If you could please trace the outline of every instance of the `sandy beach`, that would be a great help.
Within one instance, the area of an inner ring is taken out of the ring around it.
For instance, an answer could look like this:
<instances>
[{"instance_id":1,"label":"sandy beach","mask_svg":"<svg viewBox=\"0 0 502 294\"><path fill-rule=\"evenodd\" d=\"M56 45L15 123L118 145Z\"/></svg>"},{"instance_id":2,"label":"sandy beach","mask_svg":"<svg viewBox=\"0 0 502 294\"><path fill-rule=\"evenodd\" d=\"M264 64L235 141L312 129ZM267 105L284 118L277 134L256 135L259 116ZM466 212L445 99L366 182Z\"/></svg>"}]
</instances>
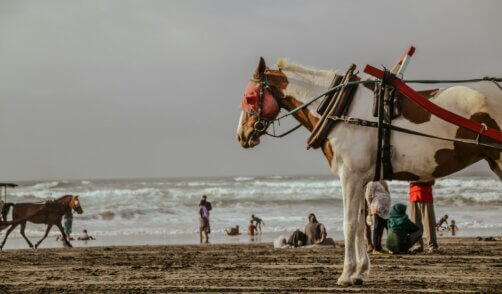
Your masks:
<instances>
[{"instance_id":1,"label":"sandy beach","mask_svg":"<svg viewBox=\"0 0 502 294\"><path fill-rule=\"evenodd\" d=\"M0 253L1 274L0 293L25 292L115 292L143 293L160 292L342 292L377 293L449 292L456 293L496 293L502 291L502 240L492 241L479 241L475 238L440 238L441 253L432 255L390 255L372 256L372 270L370 279L362 286L346 288L336 286L336 279L341 272L343 259L343 244L339 241L335 249L274 249L270 243L257 244L161 246L96 247L90 248L23 250L6 250Z\"/></svg>"}]
</instances>

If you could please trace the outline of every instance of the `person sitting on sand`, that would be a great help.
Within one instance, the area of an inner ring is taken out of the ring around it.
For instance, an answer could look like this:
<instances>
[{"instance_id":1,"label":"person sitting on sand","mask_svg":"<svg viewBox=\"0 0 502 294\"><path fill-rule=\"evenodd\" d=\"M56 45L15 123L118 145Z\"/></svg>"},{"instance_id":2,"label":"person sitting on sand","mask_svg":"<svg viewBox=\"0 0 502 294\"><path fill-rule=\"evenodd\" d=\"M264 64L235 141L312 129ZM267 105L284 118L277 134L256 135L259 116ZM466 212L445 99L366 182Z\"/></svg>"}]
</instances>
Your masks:
<instances>
[{"instance_id":1,"label":"person sitting on sand","mask_svg":"<svg viewBox=\"0 0 502 294\"><path fill-rule=\"evenodd\" d=\"M381 180L382 181L372 181L367 184L365 192L365 196L369 209L369 217L373 216L372 220L370 219L373 226L372 244L374 247L372 251L374 255L381 253L383 249L381 243L383 235L384 229L387 229L387 222L391 201L388 185L385 181Z\"/></svg>"},{"instance_id":2,"label":"person sitting on sand","mask_svg":"<svg viewBox=\"0 0 502 294\"><path fill-rule=\"evenodd\" d=\"M248 235L254 236L255 234L256 226L254 225L252 220L251 220L249 225L248 226Z\"/></svg>"},{"instance_id":3,"label":"person sitting on sand","mask_svg":"<svg viewBox=\"0 0 502 294\"><path fill-rule=\"evenodd\" d=\"M95 240L96 239L92 236L88 235L88 233L86 229L84 229L82 234L78 237L78 240L85 241L91 240Z\"/></svg>"},{"instance_id":4,"label":"person sitting on sand","mask_svg":"<svg viewBox=\"0 0 502 294\"><path fill-rule=\"evenodd\" d=\"M416 243L422 239L422 232L418 226L412 222L411 222L406 213L406 204L398 203L393 205L389 213L388 226L388 234L386 244L388 250L392 253L405 253Z\"/></svg>"},{"instance_id":5,"label":"person sitting on sand","mask_svg":"<svg viewBox=\"0 0 502 294\"><path fill-rule=\"evenodd\" d=\"M304 245L318 245L323 244L326 240L327 235L325 226L317 221L317 220L316 216L312 213L310 213L308 217L309 223L306 225L304 230L307 237L306 244Z\"/></svg>"},{"instance_id":6,"label":"person sitting on sand","mask_svg":"<svg viewBox=\"0 0 502 294\"><path fill-rule=\"evenodd\" d=\"M446 214L437 222L436 227L436 231L439 231L441 229L443 230L448 229L448 223L447 218L448 220L448 215ZM445 224L445 226L442 225Z\"/></svg>"},{"instance_id":7,"label":"person sitting on sand","mask_svg":"<svg viewBox=\"0 0 502 294\"><path fill-rule=\"evenodd\" d=\"M239 230L239 226L237 225L234 227L225 228L225 231L227 235L232 236L238 235L240 234Z\"/></svg>"},{"instance_id":8,"label":"person sitting on sand","mask_svg":"<svg viewBox=\"0 0 502 294\"><path fill-rule=\"evenodd\" d=\"M455 220L451 220L451 225L450 223L449 229L451 233L452 236L455 236L457 231L458 231L458 228L455 223Z\"/></svg>"},{"instance_id":9,"label":"person sitting on sand","mask_svg":"<svg viewBox=\"0 0 502 294\"><path fill-rule=\"evenodd\" d=\"M257 217L253 214L251 216L251 220L255 222L255 226L256 226L258 232L261 234L262 232L261 226L263 225L264 226L265 224L262 219Z\"/></svg>"}]
</instances>

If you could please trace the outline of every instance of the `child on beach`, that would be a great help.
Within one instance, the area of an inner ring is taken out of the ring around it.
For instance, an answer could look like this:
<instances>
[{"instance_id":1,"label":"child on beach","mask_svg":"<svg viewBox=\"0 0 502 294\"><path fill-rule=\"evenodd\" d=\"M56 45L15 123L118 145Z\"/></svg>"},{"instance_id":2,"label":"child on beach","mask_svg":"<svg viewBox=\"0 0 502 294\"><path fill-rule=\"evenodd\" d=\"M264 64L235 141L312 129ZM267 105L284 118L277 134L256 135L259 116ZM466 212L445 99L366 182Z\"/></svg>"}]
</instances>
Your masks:
<instances>
[{"instance_id":1,"label":"child on beach","mask_svg":"<svg viewBox=\"0 0 502 294\"><path fill-rule=\"evenodd\" d=\"M253 214L251 216L251 220L255 222L256 227L260 234L262 233L261 226L264 225L265 225L262 219L257 217Z\"/></svg>"},{"instance_id":2,"label":"child on beach","mask_svg":"<svg viewBox=\"0 0 502 294\"><path fill-rule=\"evenodd\" d=\"M86 229L84 229L82 234L78 237L78 240L85 241L91 240L95 240L96 239L92 236L88 235L88 233Z\"/></svg>"},{"instance_id":3,"label":"child on beach","mask_svg":"<svg viewBox=\"0 0 502 294\"><path fill-rule=\"evenodd\" d=\"M238 235L240 234L239 230L239 226L237 225L234 227L225 228L225 231L227 235L232 236Z\"/></svg>"},{"instance_id":4,"label":"child on beach","mask_svg":"<svg viewBox=\"0 0 502 294\"><path fill-rule=\"evenodd\" d=\"M451 225L450 223L449 229L451 233L452 236L455 236L457 231L458 231L458 228L455 223L455 220L451 220Z\"/></svg>"},{"instance_id":5,"label":"child on beach","mask_svg":"<svg viewBox=\"0 0 502 294\"><path fill-rule=\"evenodd\" d=\"M249 225L248 228L248 234L252 236L256 235L255 234L256 227L253 223L253 220L251 220Z\"/></svg>"},{"instance_id":6,"label":"child on beach","mask_svg":"<svg viewBox=\"0 0 502 294\"><path fill-rule=\"evenodd\" d=\"M412 222L411 222L406 213L406 205L399 203L393 205L389 213L388 226L388 234L386 244L388 250L392 253L405 253L416 243L422 239L422 232L418 226Z\"/></svg>"},{"instance_id":7,"label":"child on beach","mask_svg":"<svg viewBox=\"0 0 502 294\"><path fill-rule=\"evenodd\" d=\"M441 229L443 230L449 228L448 223L447 218L448 220L448 215L446 214L437 222L436 227L436 231L439 231ZM443 225L443 224L445 224L444 228Z\"/></svg>"}]
</instances>

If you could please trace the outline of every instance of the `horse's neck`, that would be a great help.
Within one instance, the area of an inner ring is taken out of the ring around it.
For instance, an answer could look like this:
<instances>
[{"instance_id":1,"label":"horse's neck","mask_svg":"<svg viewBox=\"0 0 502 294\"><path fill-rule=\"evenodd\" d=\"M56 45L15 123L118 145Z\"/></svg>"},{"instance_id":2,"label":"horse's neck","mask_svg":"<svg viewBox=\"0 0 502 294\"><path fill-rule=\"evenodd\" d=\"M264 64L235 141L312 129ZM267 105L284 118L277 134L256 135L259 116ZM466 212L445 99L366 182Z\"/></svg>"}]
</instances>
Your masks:
<instances>
[{"instance_id":1,"label":"horse's neck","mask_svg":"<svg viewBox=\"0 0 502 294\"><path fill-rule=\"evenodd\" d=\"M290 69L286 68L282 70L286 75L289 83L284 92L286 97L282 103L285 109L289 111L308 102L327 90L336 72L332 71L325 71L299 67L295 67ZM320 103L320 99L301 110L295 113L294 117L311 132L319 120L320 116L317 112L317 109Z\"/></svg>"}]
</instances>

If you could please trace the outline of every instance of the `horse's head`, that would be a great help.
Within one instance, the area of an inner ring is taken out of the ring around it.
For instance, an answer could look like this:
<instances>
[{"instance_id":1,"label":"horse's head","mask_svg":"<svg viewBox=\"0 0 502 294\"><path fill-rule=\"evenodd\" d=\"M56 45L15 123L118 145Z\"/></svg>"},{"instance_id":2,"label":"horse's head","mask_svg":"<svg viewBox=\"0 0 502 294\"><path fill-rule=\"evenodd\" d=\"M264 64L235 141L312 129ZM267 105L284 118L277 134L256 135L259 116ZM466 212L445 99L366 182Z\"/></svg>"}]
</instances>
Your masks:
<instances>
[{"instance_id":1,"label":"horse's head","mask_svg":"<svg viewBox=\"0 0 502 294\"><path fill-rule=\"evenodd\" d=\"M242 147L247 148L254 147L260 143L260 136L265 134L270 122L274 120L279 114L281 106L281 100L284 99L284 90L288 84L287 76L280 70L272 70L267 67L263 58L261 58L255 72L249 82L244 93L241 105L242 110L237 131L237 139Z\"/></svg>"},{"instance_id":2,"label":"horse's head","mask_svg":"<svg viewBox=\"0 0 502 294\"><path fill-rule=\"evenodd\" d=\"M70 208L74 210L79 214L82 214L83 212L83 208L82 210L80 202L78 196L79 195L76 195L72 196L70 201L69 204Z\"/></svg>"}]
</instances>

